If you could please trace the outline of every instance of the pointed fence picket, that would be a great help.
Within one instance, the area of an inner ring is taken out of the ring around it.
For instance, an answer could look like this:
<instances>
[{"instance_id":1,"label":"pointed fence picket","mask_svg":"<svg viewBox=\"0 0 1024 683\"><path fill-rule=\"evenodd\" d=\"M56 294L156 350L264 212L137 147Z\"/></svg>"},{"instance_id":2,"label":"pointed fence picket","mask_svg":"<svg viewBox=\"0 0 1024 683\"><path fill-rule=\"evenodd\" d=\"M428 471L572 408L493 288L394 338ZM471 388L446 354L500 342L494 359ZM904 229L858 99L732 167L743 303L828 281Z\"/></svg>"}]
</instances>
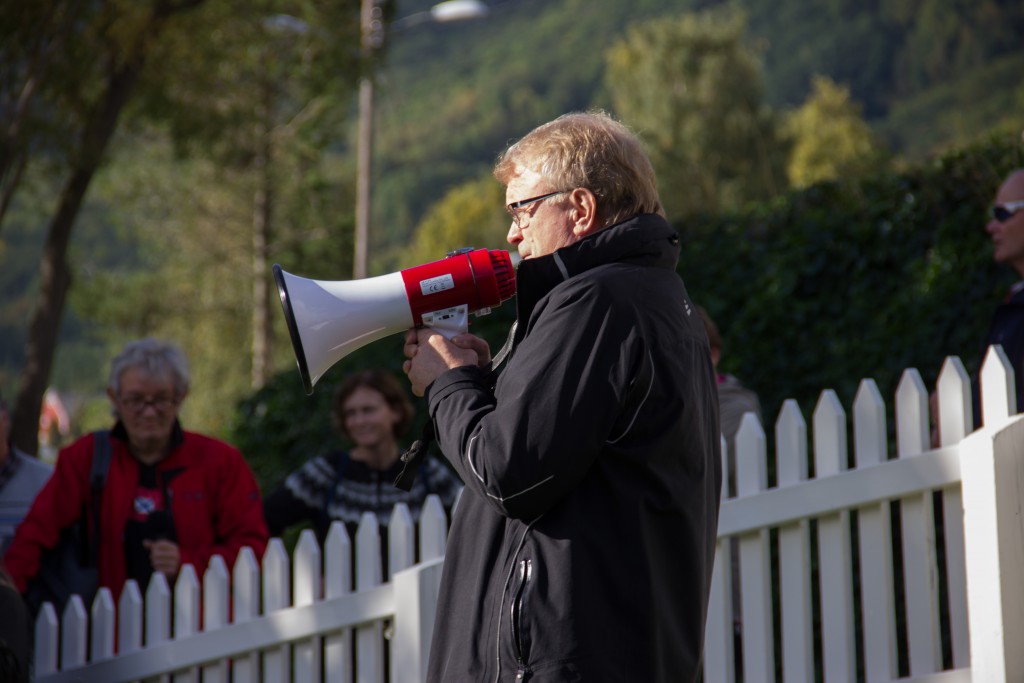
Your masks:
<instances>
[{"instance_id":1,"label":"pointed fence picket","mask_svg":"<svg viewBox=\"0 0 1024 683\"><path fill-rule=\"evenodd\" d=\"M946 359L935 387L938 447L931 447L929 395L916 369L906 369L894 394L891 441L885 401L873 379L862 380L848 414L833 390L823 390L813 411L811 433L796 401L783 402L771 444L754 414L745 415L736 438L736 496L722 499L707 618L704 671L707 682L1005 683L1024 680L1024 586L1024 539L1018 513L1024 502L1024 416L1016 416L1013 371L1000 346L988 350L980 373L982 429L974 431L971 382L959 358ZM215 557L201 578L185 566L172 587L156 573L143 598L135 581L127 582L115 607L110 591L101 589L89 612L76 596L60 616L47 604L36 619L36 682L200 681L204 683L365 682L424 681L449 520L436 496L429 497L415 523L404 505L396 506L388 522L388 547L381 549L377 518L365 514L353 540L341 524L333 525L321 549L311 532L303 532L291 558L280 539L272 539L262 559L244 548L231 569Z\"/></svg>"}]
</instances>

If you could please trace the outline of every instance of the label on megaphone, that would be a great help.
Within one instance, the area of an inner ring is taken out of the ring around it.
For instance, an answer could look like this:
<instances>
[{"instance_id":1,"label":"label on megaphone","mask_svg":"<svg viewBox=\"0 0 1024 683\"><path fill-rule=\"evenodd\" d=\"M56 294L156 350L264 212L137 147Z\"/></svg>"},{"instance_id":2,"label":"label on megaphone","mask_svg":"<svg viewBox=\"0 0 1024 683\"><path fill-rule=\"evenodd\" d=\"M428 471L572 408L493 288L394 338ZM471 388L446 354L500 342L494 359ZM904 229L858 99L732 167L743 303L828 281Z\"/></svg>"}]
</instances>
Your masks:
<instances>
[{"instance_id":1,"label":"label on megaphone","mask_svg":"<svg viewBox=\"0 0 1024 683\"><path fill-rule=\"evenodd\" d=\"M430 325L424 319L424 314L442 312L465 305L471 313L482 313L508 299L515 294L515 278L509 253L505 251L481 249L456 251L444 259L401 271L413 319L414 325Z\"/></svg>"},{"instance_id":2,"label":"label on megaphone","mask_svg":"<svg viewBox=\"0 0 1024 683\"><path fill-rule=\"evenodd\" d=\"M466 304L439 311L424 313L422 317L424 325L433 329L449 339L457 335L468 331L468 320L469 312Z\"/></svg>"},{"instance_id":3,"label":"label on megaphone","mask_svg":"<svg viewBox=\"0 0 1024 683\"><path fill-rule=\"evenodd\" d=\"M419 325L431 326L449 338L468 329L468 313L483 314L515 295L515 276L509 252L500 250L475 249L456 252L441 260L386 275L356 281L322 281L303 278L287 273L277 264L273 269L300 373L307 393L328 368L345 356L368 343Z\"/></svg>"}]
</instances>

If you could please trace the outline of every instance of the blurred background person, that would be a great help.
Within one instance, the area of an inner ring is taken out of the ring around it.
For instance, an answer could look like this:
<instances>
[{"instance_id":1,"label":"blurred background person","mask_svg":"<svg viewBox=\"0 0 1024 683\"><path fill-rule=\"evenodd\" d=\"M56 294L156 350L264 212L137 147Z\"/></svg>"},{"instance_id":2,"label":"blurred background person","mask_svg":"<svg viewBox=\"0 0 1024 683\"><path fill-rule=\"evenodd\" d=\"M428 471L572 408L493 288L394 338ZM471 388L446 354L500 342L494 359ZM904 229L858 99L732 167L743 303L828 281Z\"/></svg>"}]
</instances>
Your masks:
<instances>
[{"instance_id":1,"label":"blurred background person","mask_svg":"<svg viewBox=\"0 0 1024 683\"><path fill-rule=\"evenodd\" d=\"M37 494L52 474L52 467L22 452L11 444L10 437L11 420L8 405L4 399L0 397L0 559L4 556L5 551L14 536L15 529L25 516Z\"/></svg>"},{"instance_id":2,"label":"blurred background person","mask_svg":"<svg viewBox=\"0 0 1024 683\"><path fill-rule=\"evenodd\" d=\"M110 459L98 506L98 527L89 523L88 541L95 550L99 586L110 588L116 600L126 579L135 579L144 590L153 572L162 572L172 583L183 564L192 564L200 577L213 555L221 555L230 568L239 550L247 545L261 558L268 538L260 504L260 490L251 470L239 450L222 441L182 429L178 413L191 388L187 361L176 345L149 338L128 343L112 361L107 392L116 422L109 433ZM90 475L97 434L87 434L60 451L54 474L40 492L9 546L4 562L17 589L24 594L37 573L44 552L57 546L62 533L93 508Z\"/></svg>"},{"instance_id":3,"label":"blurred background person","mask_svg":"<svg viewBox=\"0 0 1024 683\"><path fill-rule=\"evenodd\" d=\"M33 625L26 605L8 575L0 568L0 623L0 683L28 683L31 663L33 632Z\"/></svg>"},{"instance_id":4,"label":"blurred background person","mask_svg":"<svg viewBox=\"0 0 1024 683\"><path fill-rule=\"evenodd\" d=\"M983 343L983 354L992 344L1000 344L1014 369L1018 413L1024 405L1024 169L1016 169L1008 175L998 189L991 208L986 230L992 242L994 262L1011 266L1022 279L1014 284L994 312L989 329ZM981 426L981 418L978 382L975 380L975 396L974 405L975 427Z\"/></svg>"},{"instance_id":5,"label":"blurred background person","mask_svg":"<svg viewBox=\"0 0 1024 683\"><path fill-rule=\"evenodd\" d=\"M40 414L38 431L39 459L48 463L53 463L60 446L65 438L70 434L70 418L59 393L51 387L47 389L44 395Z\"/></svg>"},{"instance_id":6,"label":"blurred background person","mask_svg":"<svg viewBox=\"0 0 1024 683\"><path fill-rule=\"evenodd\" d=\"M271 536L279 536L292 525L309 522L322 544L333 521L342 521L353 539L363 512L374 512L385 535L394 504L407 503L413 519L417 519L425 499L431 493L437 494L445 508L450 510L462 483L451 470L435 458L426 458L409 492L395 487L394 483L403 466L399 439L408 431L414 416L412 403L396 378L385 370L370 369L346 377L334 396L332 420L338 434L352 443L350 450L335 448L314 456L293 472L264 499L264 512Z\"/></svg>"},{"instance_id":7,"label":"blurred background person","mask_svg":"<svg viewBox=\"0 0 1024 683\"><path fill-rule=\"evenodd\" d=\"M760 423L762 418L759 398L755 392L745 387L739 379L730 374L719 372L718 367L722 355L723 341L717 325L703 307L697 306L708 336L712 362L715 369L719 402L720 428L726 442L726 451L728 464L726 482L728 497L736 496L736 470L737 464L736 435L744 415L749 412L755 413ZM734 626L734 663L737 673L742 675L742 619L740 597L740 568L738 538L730 538L732 602Z\"/></svg>"},{"instance_id":8,"label":"blurred background person","mask_svg":"<svg viewBox=\"0 0 1024 683\"><path fill-rule=\"evenodd\" d=\"M716 324L704 308L698 306L708 336L712 361L715 368L720 411L720 426L722 434L726 438L728 465L728 493L730 497L736 494L736 478L735 473L736 461L735 438L744 414L751 412L755 414L760 422L762 418L759 398L754 391L744 386L736 376L718 371L719 365L722 356L723 340Z\"/></svg>"}]
</instances>

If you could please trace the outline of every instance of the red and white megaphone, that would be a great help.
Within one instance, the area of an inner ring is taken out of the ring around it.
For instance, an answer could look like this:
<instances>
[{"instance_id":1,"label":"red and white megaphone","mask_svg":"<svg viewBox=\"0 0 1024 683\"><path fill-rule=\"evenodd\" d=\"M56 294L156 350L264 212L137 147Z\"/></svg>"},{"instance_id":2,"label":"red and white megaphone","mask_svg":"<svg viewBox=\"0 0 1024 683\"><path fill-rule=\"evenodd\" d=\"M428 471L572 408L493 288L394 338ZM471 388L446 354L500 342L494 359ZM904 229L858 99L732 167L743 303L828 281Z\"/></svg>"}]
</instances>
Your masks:
<instances>
[{"instance_id":1,"label":"red and white megaphone","mask_svg":"<svg viewBox=\"0 0 1024 683\"><path fill-rule=\"evenodd\" d=\"M419 325L429 326L450 337L468 330L468 313L483 314L515 295L515 275L509 252L500 250L461 249L440 260L386 275L353 281L327 281L307 279L290 274L275 264L273 270L305 392L311 395L313 386L335 362L366 344Z\"/></svg>"}]
</instances>

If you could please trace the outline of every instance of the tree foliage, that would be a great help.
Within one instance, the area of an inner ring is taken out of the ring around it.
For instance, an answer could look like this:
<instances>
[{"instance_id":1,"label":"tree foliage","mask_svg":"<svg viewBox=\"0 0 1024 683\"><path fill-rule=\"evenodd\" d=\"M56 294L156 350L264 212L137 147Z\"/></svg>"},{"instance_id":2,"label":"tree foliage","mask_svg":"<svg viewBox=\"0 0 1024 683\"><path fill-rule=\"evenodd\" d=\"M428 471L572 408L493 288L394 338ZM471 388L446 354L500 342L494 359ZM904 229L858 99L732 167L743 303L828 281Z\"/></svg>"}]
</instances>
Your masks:
<instances>
[{"instance_id":1,"label":"tree foliage","mask_svg":"<svg viewBox=\"0 0 1024 683\"><path fill-rule=\"evenodd\" d=\"M404 261L404 267L439 259L452 250L467 246L493 249L506 247L505 237L510 219L502 209L504 205L504 189L493 177L489 176L462 184L449 191L440 201L433 205L417 228L413 242Z\"/></svg>"},{"instance_id":2,"label":"tree foliage","mask_svg":"<svg viewBox=\"0 0 1024 683\"><path fill-rule=\"evenodd\" d=\"M644 138L659 179L662 200L669 215L687 215L770 198L778 193L784 181L777 169L780 151L773 114L763 103L759 60L745 41L746 20L741 13L708 11L634 24L607 53L606 83L616 112Z\"/></svg>"},{"instance_id":3,"label":"tree foliage","mask_svg":"<svg viewBox=\"0 0 1024 683\"><path fill-rule=\"evenodd\" d=\"M238 225L250 235L247 269L252 290L250 302L250 383L260 387L274 366L274 317L278 312L269 263L280 242L308 232L288 218L307 216L308 211L290 215L279 210L281 202L294 209L294 190L310 191L309 185L300 181L305 172L316 173L326 147L337 138L331 133L343 126L348 108L339 105L352 95L362 56L351 46L359 44L358 0L341 2L262 0L256 3L221 0L160 47L159 62L174 65L172 69L152 70L154 86L139 100L151 117L166 121L177 146L247 176L251 221Z\"/></svg>"},{"instance_id":4,"label":"tree foliage","mask_svg":"<svg viewBox=\"0 0 1024 683\"><path fill-rule=\"evenodd\" d=\"M154 0L145 3L110 0L83 3L57 1L41 3L7 3L1 6L0 23L6 31L1 62L7 65L13 76L0 87L4 118L0 140L0 183L5 205L18 189L25 170L36 156L54 156L60 160L55 167L61 188L48 228L40 266L38 299L29 321L23 369L14 408L11 439L27 452L36 452L38 420L43 394L50 380L59 329L72 274L67 255L71 234L89 187L100 166L127 102L133 95L153 45L173 18L200 4L203 0Z\"/></svg>"},{"instance_id":5,"label":"tree foliage","mask_svg":"<svg viewBox=\"0 0 1024 683\"><path fill-rule=\"evenodd\" d=\"M795 187L804 187L821 181L834 180L847 176L862 176L882 168L886 158L870 128L861 115L859 106L850 99L849 89L837 84L827 77L819 76L814 79L813 91L804 104L785 118L784 133L791 146L787 167L789 183Z\"/></svg>"},{"instance_id":6,"label":"tree foliage","mask_svg":"<svg viewBox=\"0 0 1024 683\"><path fill-rule=\"evenodd\" d=\"M0 90L5 121L0 143L0 191L12 197L30 161L65 179L50 222L39 279L39 300L29 328L14 431L19 446L35 451L35 416L53 364L54 349L72 273L78 269L84 284L76 299L95 322L116 322L109 336L156 334L184 338L195 368L216 364L224 376L202 417L222 424L239 390L236 366L271 366L277 302L269 272L270 253L301 253L315 244L317 236L347 230L337 172L328 166L323 152L346 117L337 103L349 95L361 67L359 54L350 47L358 33L358 2L270 0L244 4L231 0L155 0L140 3L117 0L74 3L50 2L4 5L0 23L7 29L3 62L11 77ZM90 269L89 257L74 265L67 256L71 235L94 178L110 157L134 167L138 175L112 173L108 197L121 216L132 215L131 238L147 232L135 269ZM209 165L183 163L168 154L147 156L166 132L179 153L194 152ZM128 121L124 135L114 138L123 117ZM134 155L155 163L140 169ZM320 259L342 251L319 249ZM332 245L346 241L331 234ZM208 264L198 277L193 268ZM239 351L251 348L250 361Z\"/></svg>"}]
</instances>

